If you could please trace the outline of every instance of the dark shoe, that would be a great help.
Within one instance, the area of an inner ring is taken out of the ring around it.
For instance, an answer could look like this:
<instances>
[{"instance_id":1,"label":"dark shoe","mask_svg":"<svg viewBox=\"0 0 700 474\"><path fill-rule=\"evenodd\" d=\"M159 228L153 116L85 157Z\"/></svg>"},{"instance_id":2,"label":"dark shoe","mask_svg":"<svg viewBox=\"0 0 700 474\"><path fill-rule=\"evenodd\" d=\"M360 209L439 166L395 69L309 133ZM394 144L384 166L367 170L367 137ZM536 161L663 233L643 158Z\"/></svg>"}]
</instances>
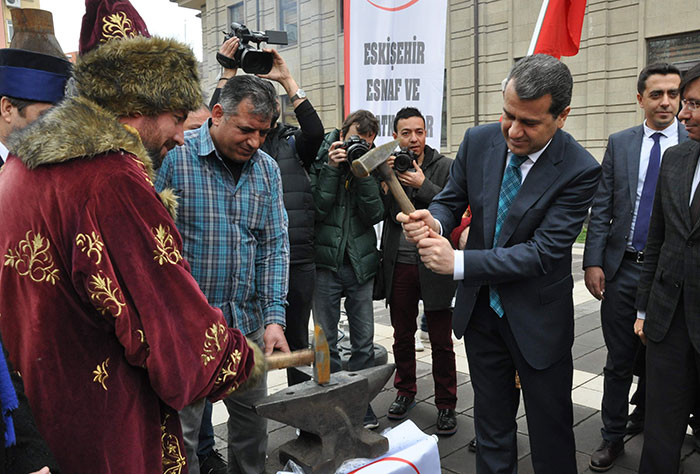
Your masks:
<instances>
[{"instance_id":1,"label":"dark shoe","mask_svg":"<svg viewBox=\"0 0 700 474\"><path fill-rule=\"evenodd\" d=\"M469 451L475 453L476 453L477 449L477 439L475 436L469 443L467 446Z\"/></svg>"},{"instance_id":2,"label":"dark shoe","mask_svg":"<svg viewBox=\"0 0 700 474\"><path fill-rule=\"evenodd\" d=\"M644 427L644 414L639 412L636 408L629 416L626 426L626 435L634 435L639 433L643 431Z\"/></svg>"},{"instance_id":3,"label":"dark shoe","mask_svg":"<svg viewBox=\"0 0 700 474\"><path fill-rule=\"evenodd\" d=\"M603 440L598 449L591 454L589 465L592 471L603 472L608 470L613 467L615 459L624 452L624 444L623 440L612 441Z\"/></svg>"},{"instance_id":4,"label":"dark shoe","mask_svg":"<svg viewBox=\"0 0 700 474\"><path fill-rule=\"evenodd\" d=\"M378 420L370 404L368 408L364 418L363 423L364 428L369 429L376 429L379 425Z\"/></svg>"},{"instance_id":5,"label":"dark shoe","mask_svg":"<svg viewBox=\"0 0 700 474\"><path fill-rule=\"evenodd\" d=\"M454 409L438 409L437 425L436 434L446 436L453 435L457 430L457 421L455 411Z\"/></svg>"},{"instance_id":6,"label":"dark shoe","mask_svg":"<svg viewBox=\"0 0 700 474\"><path fill-rule=\"evenodd\" d=\"M388 411L388 418L392 420L401 420L406 417L408 412L411 408L415 406L415 399L407 397L408 396L398 395L395 400L391 405Z\"/></svg>"},{"instance_id":7,"label":"dark shoe","mask_svg":"<svg viewBox=\"0 0 700 474\"><path fill-rule=\"evenodd\" d=\"M200 460L200 474L227 474L227 464L224 460L221 454L214 448L203 460Z\"/></svg>"}]
</instances>

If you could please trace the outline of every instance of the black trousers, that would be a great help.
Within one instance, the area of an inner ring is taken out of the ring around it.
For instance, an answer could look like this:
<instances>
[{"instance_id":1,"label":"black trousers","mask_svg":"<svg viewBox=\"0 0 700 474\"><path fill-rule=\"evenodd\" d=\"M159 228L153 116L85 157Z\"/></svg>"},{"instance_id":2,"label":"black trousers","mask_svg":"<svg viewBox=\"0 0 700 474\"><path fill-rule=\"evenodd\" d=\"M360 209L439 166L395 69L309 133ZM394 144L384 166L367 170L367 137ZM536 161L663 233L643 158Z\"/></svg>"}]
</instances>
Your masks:
<instances>
[{"instance_id":1,"label":"black trousers","mask_svg":"<svg viewBox=\"0 0 700 474\"><path fill-rule=\"evenodd\" d=\"M502 319L489 307L488 287L482 287L465 334L465 342L474 394L474 411L477 440L477 458L476 465L478 474L492 474L515 473L517 468L516 415L519 406L520 392L515 386L515 370L519 373L526 412L534 472L538 474L576 474L575 443L573 429L573 410L571 397L573 368L571 352L545 370L536 370L525 361L514 338L507 320L507 313Z\"/></svg>"},{"instance_id":2,"label":"black trousers","mask_svg":"<svg viewBox=\"0 0 700 474\"><path fill-rule=\"evenodd\" d=\"M607 351L607 358L604 370L604 388L601 413L603 424L601 431L603 439L610 441L620 440L624 437L629 407L628 396L639 351L644 350L639 338L634 332L634 324L638 315L634 305L639 278L642 265L624 258L613 280L606 281L605 297L601 305L601 317L602 329ZM644 398L644 376L641 374L638 390L634 397L638 401ZM638 409L644 411L643 403L637 403Z\"/></svg>"},{"instance_id":3,"label":"black trousers","mask_svg":"<svg viewBox=\"0 0 700 474\"><path fill-rule=\"evenodd\" d=\"M699 391L700 371L700 353L695 350L689 337L681 294L681 299L673 317L671 325L664 339L659 342L649 341L647 345L647 356L646 365L647 373L646 412L643 449L639 469L639 474L677 473L679 468L681 447L685 436L689 415L696 403Z\"/></svg>"},{"instance_id":4,"label":"black trousers","mask_svg":"<svg viewBox=\"0 0 700 474\"><path fill-rule=\"evenodd\" d=\"M315 281L315 263L310 263L290 265L289 289L287 298L288 304L286 311L286 325L285 336L291 350L306 349L309 345L309 337L308 325L311 311ZM308 376L292 368L287 370L288 384L289 386L309 380Z\"/></svg>"}]
</instances>

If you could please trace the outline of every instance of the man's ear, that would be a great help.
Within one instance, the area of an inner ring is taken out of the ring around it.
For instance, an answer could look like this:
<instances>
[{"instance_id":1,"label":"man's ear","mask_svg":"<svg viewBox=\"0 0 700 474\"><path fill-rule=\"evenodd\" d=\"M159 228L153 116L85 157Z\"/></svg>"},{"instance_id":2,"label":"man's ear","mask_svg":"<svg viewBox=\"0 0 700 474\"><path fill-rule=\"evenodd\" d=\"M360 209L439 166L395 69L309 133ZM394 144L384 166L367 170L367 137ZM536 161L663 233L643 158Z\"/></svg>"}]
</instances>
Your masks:
<instances>
[{"instance_id":1,"label":"man's ear","mask_svg":"<svg viewBox=\"0 0 700 474\"><path fill-rule=\"evenodd\" d=\"M567 106L560 114L557 118L556 120L558 128L563 128L563 127L568 116L571 110L571 106Z\"/></svg>"},{"instance_id":2,"label":"man's ear","mask_svg":"<svg viewBox=\"0 0 700 474\"><path fill-rule=\"evenodd\" d=\"M0 100L0 116L5 122L10 123L12 119L12 108L14 107L6 97L4 95Z\"/></svg>"},{"instance_id":3,"label":"man's ear","mask_svg":"<svg viewBox=\"0 0 700 474\"><path fill-rule=\"evenodd\" d=\"M224 116L224 112L222 106L218 103L213 106L211 113L212 121L212 122L215 126L219 126L220 125L222 121Z\"/></svg>"}]
</instances>

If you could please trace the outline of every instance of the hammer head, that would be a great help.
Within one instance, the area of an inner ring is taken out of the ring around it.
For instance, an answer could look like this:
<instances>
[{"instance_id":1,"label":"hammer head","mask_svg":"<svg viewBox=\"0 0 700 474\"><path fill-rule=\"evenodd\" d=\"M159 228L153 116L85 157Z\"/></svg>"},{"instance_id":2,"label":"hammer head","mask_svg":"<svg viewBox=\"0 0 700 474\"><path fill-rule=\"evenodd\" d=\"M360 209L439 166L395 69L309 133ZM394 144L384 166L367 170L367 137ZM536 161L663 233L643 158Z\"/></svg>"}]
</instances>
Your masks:
<instances>
[{"instance_id":1,"label":"hammer head","mask_svg":"<svg viewBox=\"0 0 700 474\"><path fill-rule=\"evenodd\" d=\"M360 177L366 177L376 168L387 160L393 153L399 142L397 139L372 149L361 157L356 159L352 163L352 171L355 176Z\"/></svg>"}]
</instances>

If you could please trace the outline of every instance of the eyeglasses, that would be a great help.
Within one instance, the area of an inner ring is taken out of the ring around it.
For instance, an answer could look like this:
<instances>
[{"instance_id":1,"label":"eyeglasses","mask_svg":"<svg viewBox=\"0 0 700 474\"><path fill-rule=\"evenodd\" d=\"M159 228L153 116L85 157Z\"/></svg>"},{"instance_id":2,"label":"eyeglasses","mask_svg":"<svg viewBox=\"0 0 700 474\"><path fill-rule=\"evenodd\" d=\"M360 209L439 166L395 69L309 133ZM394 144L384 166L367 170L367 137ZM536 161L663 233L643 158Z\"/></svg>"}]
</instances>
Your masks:
<instances>
[{"instance_id":1,"label":"eyeglasses","mask_svg":"<svg viewBox=\"0 0 700 474\"><path fill-rule=\"evenodd\" d=\"M692 99L682 99L681 102L684 108L686 108L690 111L692 112L693 111L700 110L700 100Z\"/></svg>"}]
</instances>

